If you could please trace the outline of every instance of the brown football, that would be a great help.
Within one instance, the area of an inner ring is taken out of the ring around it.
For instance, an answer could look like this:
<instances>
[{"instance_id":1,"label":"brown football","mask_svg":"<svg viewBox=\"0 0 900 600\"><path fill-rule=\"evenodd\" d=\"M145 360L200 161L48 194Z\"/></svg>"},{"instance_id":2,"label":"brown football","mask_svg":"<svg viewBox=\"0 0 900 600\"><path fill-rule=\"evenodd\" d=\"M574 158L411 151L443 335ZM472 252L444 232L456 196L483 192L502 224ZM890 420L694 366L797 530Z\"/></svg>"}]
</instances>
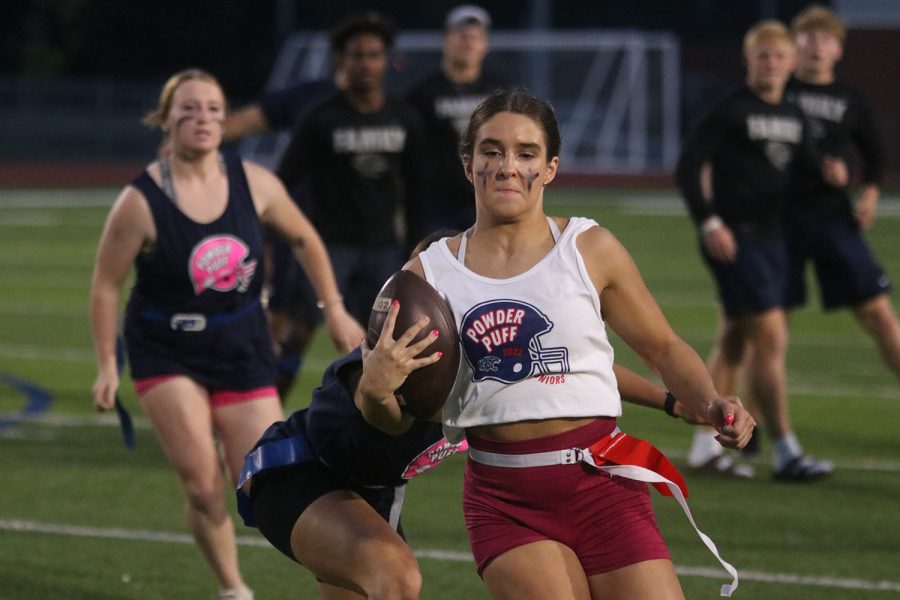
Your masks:
<instances>
[{"instance_id":1,"label":"brown football","mask_svg":"<svg viewBox=\"0 0 900 600\"><path fill-rule=\"evenodd\" d=\"M399 300L400 306L394 330L394 339L398 338L423 315L429 316L430 323L416 336L415 341L423 340L433 328L439 331L438 338L417 357L423 357L439 351L444 354L436 363L413 371L397 392L403 410L414 417L426 419L434 415L442 406L453 386L459 366L461 355L460 345L455 320L448 304L435 288L423 278L410 271L402 270L393 274L384 284L375 300L369 320L366 340L369 347L374 347L380 336L388 310L394 300Z\"/></svg>"}]
</instances>

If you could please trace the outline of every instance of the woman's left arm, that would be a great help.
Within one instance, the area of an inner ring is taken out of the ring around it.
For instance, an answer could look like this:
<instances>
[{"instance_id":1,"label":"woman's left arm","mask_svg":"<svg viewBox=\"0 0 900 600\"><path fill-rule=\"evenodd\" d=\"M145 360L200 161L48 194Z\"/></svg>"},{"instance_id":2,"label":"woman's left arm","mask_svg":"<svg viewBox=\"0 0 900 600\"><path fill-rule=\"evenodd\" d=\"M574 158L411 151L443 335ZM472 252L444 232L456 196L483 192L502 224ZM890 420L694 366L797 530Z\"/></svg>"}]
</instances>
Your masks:
<instances>
[{"instance_id":1,"label":"woman's left arm","mask_svg":"<svg viewBox=\"0 0 900 600\"><path fill-rule=\"evenodd\" d=\"M260 166L246 161L244 164L254 203L262 223L275 228L289 244L315 289L318 300L318 306L322 309L329 332L337 349L342 352L348 352L360 344L365 334L361 325L346 311L325 246L314 227L289 196L285 188L275 175Z\"/></svg>"},{"instance_id":2,"label":"woman's left arm","mask_svg":"<svg viewBox=\"0 0 900 600\"><path fill-rule=\"evenodd\" d=\"M688 410L667 390L632 370L619 364L613 364L613 371L615 375L619 393L622 400L634 404L663 411L690 424L708 424L706 414L700 415ZM665 406L671 401L671 407Z\"/></svg>"},{"instance_id":3,"label":"woman's left arm","mask_svg":"<svg viewBox=\"0 0 900 600\"><path fill-rule=\"evenodd\" d=\"M630 254L610 232L601 228L592 228L579 237L578 246L595 287L600 294L604 317L609 326L659 374L665 384L686 408L707 421L719 431L719 442L728 447L742 447L748 440L755 424L736 396L720 398L703 361L691 347L675 333L647 288Z\"/></svg>"}]
</instances>

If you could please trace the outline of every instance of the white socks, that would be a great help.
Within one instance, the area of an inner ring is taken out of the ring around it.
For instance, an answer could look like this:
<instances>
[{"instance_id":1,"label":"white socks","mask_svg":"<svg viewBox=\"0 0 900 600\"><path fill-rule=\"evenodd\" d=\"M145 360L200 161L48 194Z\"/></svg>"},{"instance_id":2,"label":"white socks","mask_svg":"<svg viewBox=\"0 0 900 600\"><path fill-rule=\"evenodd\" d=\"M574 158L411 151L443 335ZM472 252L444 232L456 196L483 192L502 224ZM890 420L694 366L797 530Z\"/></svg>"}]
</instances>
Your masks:
<instances>
[{"instance_id":1,"label":"white socks","mask_svg":"<svg viewBox=\"0 0 900 600\"><path fill-rule=\"evenodd\" d=\"M773 441L773 446L774 450L773 457L773 465L776 471L783 469L785 465L794 459L802 455L803 451L794 432L790 431L784 436Z\"/></svg>"},{"instance_id":2,"label":"white socks","mask_svg":"<svg viewBox=\"0 0 900 600\"><path fill-rule=\"evenodd\" d=\"M238 588L220 590L219 595L219 600L253 600L254 596L253 591L246 587Z\"/></svg>"}]
</instances>

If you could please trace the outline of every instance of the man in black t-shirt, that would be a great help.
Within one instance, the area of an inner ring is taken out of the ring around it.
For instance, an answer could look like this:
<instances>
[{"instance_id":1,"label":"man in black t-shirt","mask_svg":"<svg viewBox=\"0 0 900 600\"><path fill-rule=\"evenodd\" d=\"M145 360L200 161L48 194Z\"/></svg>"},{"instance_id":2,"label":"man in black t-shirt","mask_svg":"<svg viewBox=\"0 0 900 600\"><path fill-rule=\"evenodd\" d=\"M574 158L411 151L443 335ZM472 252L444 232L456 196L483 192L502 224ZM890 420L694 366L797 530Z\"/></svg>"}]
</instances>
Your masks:
<instances>
[{"instance_id":1,"label":"man in black t-shirt","mask_svg":"<svg viewBox=\"0 0 900 600\"><path fill-rule=\"evenodd\" d=\"M425 153L421 124L416 111L384 90L384 79L394 35L386 21L374 12L348 18L331 32L331 49L335 67L342 71L345 87L308 110L297 125L277 172L289 190L302 181L307 213L327 246L339 288L350 313L366 324L374 300L384 281L403 264L407 231L420 231L421 179L426 171L421 161ZM327 318L333 306L315 306L304 277L298 272L296 291L270 303L270 317L278 339L300 354L323 315ZM293 380L282 374L282 390L287 390Z\"/></svg>"},{"instance_id":2,"label":"man in black t-shirt","mask_svg":"<svg viewBox=\"0 0 900 600\"><path fill-rule=\"evenodd\" d=\"M733 393L735 368L746 349L748 392L762 413L767 431L774 442L773 474L777 479L810 480L830 474L833 465L805 455L792 429L788 408L785 362L787 343L787 325L784 304L788 255L783 235L784 210L796 181L825 176L833 183L845 184L846 172L840 160L823 161L821 174L802 112L782 96L794 62L795 50L789 31L778 21L764 21L751 28L743 40L747 70L746 85L719 102L694 130L685 144L677 171L677 182L699 232L702 255L716 282L723 313L716 346L710 360L710 371L720 395ZM724 463L711 432L697 433L687 462L693 467L709 465L724 471L733 465ZM752 476L751 470L732 471L735 475Z\"/></svg>"},{"instance_id":3,"label":"man in black t-shirt","mask_svg":"<svg viewBox=\"0 0 900 600\"><path fill-rule=\"evenodd\" d=\"M463 5L451 10L446 17L441 68L416 84L408 92L405 99L419 111L430 147L428 170L439 185L430 185L424 190L421 229L411 233L411 239L422 237L440 228L466 230L474 223L475 215L472 187L464 175L459 156L459 140L476 106L502 84L482 72L482 65L488 51L488 33L491 22L489 14L479 6Z\"/></svg>"},{"instance_id":4,"label":"man in black t-shirt","mask_svg":"<svg viewBox=\"0 0 900 600\"><path fill-rule=\"evenodd\" d=\"M786 91L787 98L799 106L810 122L813 138L821 152L840 157L848 163L858 154L860 191L858 198L854 200L847 189L825 186L814 180L803 186L788 212L788 246L790 262L787 308L803 306L806 299L805 268L809 259L814 263L824 309L849 307L860 324L875 340L885 363L900 378L900 325L889 298L890 282L888 276L874 258L863 237L862 230L871 226L875 217L884 165L884 151L871 109L857 90L835 79L835 64L841 58L846 31L843 25L832 11L815 5L803 11L793 20L791 28L798 46L798 68Z\"/></svg>"}]
</instances>

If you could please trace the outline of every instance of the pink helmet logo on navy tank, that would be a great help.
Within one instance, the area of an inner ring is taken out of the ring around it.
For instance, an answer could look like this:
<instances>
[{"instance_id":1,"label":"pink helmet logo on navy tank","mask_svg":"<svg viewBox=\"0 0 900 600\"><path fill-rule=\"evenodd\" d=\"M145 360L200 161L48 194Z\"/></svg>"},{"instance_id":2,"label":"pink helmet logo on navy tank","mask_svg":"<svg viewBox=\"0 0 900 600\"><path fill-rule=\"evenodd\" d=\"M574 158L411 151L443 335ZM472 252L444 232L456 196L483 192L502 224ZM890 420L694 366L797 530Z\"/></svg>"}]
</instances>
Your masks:
<instances>
[{"instance_id":1,"label":"pink helmet logo on navy tank","mask_svg":"<svg viewBox=\"0 0 900 600\"><path fill-rule=\"evenodd\" d=\"M219 235L206 238L197 244L190 255L188 269L195 293L199 294L209 289L222 292L232 291L245 292L249 287L255 272L257 264L256 259L248 260L249 248L241 239L229 235Z\"/></svg>"},{"instance_id":2,"label":"pink helmet logo on navy tank","mask_svg":"<svg viewBox=\"0 0 900 600\"><path fill-rule=\"evenodd\" d=\"M568 349L564 347L543 347L540 338L553 329L553 324L545 314L530 304L513 300L492 300L473 307L462 317L461 338L466 358L473 370L473 381L491 379L507 383L512 383L537 375L569 373Z\"/></svg>"}]
</instances>

